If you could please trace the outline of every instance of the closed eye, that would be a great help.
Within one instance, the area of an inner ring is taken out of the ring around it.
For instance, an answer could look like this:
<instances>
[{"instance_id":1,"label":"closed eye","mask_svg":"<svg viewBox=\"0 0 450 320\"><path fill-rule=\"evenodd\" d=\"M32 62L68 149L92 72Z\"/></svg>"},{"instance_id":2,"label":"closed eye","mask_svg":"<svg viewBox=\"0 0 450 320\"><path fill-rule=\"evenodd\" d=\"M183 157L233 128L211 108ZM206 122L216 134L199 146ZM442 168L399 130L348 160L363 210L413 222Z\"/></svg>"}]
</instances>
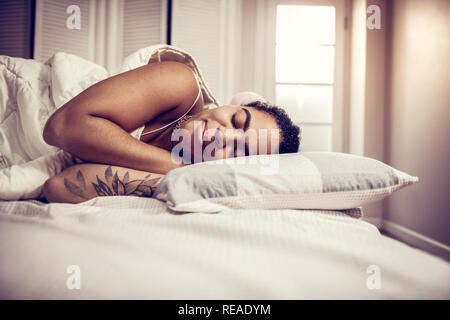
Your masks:
<instances>
[{"instance_id":1,"label":"closed eye","mask_svg":"<svg viewBox=\"0 0 450 320\"><path fill-rule=\"evenodd\" d=\"M248 113L249 115L249 111L243 108L242 109L246 114L245 122L242 124L241 128L241 130L242 128L245 132L248 127L248 124L250 120ZM232 115L231 122L234 128L237 129L238 129L238 127L236 123L236 118L237 112Z\"/></svg>"},{"instance_id":2,"label":"closed eye","mask_svg":"<svg viewBox=\"0 0 450 320\"><path fill-rule=\"evenodd\" d=\"M233 127L237 129L235 118L236 114L235 112L232 116L231 122L232 122Z\"/></svg>"},{"instance_id":3,"label":"closed eye","mask_svg":"<svg viewBox=\"0 0 450 320\"><path fill-rule=\"evenodd\" d=\"M250 112L246 109L244 108L240 108L246 113L246 117L245 122L243 126L243 130L245 131L248 129L251 118ZM231 121L232 124L235 129L238 129L236 122L236 114L235 112L232 116ZM245 143L244 142L245 150L245 156L249 156L249 149L247 144ZM235 154L236 153L237 145L236 143L234 150Z\"/></svg>"}]
</instances>

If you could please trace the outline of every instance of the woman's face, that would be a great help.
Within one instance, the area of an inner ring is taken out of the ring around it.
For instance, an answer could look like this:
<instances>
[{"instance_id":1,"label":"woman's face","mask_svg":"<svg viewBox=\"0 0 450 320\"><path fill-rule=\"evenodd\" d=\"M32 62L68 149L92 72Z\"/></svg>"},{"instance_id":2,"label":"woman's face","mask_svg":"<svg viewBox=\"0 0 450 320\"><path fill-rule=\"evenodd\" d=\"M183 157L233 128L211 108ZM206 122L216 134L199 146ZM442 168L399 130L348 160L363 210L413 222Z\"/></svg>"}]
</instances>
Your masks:
<instances>
[{"instance_id":1,"label":"woman's face","mask_svg":"<svg viewBox=\"0 0 450 320\"><path fill-rule=\"evenodd\" d=\"M278 126L274 118L270 115L264 112L251 107L229 105L225 105L196 114L179 128L184 129L190 134L191 158L191 163L218 159L257 154L265 154L278 153L279 142L281 137Z\"/></svg>"}]
</instances>

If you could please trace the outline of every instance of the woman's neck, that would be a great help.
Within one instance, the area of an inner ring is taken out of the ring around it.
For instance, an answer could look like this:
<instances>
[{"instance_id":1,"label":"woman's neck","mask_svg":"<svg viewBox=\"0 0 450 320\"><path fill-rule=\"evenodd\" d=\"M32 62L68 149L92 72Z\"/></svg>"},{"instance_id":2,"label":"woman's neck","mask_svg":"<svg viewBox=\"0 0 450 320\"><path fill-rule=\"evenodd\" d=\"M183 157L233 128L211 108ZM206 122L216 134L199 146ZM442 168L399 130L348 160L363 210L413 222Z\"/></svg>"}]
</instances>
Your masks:
<instances>
[{"instance_id":1,"label":"woman's neck","mask_svg":"<svg viewBox=\"0 0 450 320\"><path fill-rule=\"evenodd\" d=\"M152 140L148 142L148 144L159 147L166 150L171 151L172 148L171 137L174 127L174 125L173 125L163 130L164 131Z\"/></svg>"},{"instance_id":2,"label":"woman's neck","mask_svg":"<svg viewBox=\"0 0 450 320\"><path fill-rule=\"evenodd\" d=\"M171 151L174 144L171 140L171 137L174 130L181 128L182 125L194 116L191 114L187 114L187 115L185 115L174 124L170 126L167 128L153 140L149 143L151 144L159 147L166 150Z\"/></svg>"}]
</instances>

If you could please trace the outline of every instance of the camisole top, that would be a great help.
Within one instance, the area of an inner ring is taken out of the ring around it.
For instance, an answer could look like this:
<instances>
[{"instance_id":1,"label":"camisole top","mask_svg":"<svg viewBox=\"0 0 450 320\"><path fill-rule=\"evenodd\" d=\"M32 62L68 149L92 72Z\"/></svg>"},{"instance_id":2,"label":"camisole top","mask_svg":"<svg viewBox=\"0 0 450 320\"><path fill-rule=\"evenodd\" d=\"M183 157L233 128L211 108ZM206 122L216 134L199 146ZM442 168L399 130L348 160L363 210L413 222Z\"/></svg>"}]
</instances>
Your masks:
<instances>
[{"instance_id":1,"label":"camisole top","mask_svg":"<svg viewBox=\"0 0 450 320\"><path fill-rule=\"evenodd\" d=\"M157 129L152 130L148 132L142 133L145 128L145 124L131 132L130 131L130 135L139 140L140 140L141 136L142 136L156 132L168 127L178 121L191 111L197 102L201 94L201 86L199 85L199 81L198 77L195 72L193 72L196 80L199 91L197 96L191 107L181 116L177 119L173 121L168 124Z\"/></svg>"}]
</instances>

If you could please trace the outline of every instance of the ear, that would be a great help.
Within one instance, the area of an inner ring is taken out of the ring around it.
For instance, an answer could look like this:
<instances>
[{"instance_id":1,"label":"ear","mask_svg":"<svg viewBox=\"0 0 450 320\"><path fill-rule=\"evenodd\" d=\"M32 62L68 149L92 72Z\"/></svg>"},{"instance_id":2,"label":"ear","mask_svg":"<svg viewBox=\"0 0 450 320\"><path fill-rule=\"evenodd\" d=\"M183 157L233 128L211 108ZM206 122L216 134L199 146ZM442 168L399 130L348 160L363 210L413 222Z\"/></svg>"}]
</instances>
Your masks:
<instances>
[{"instance_id":1,"label":"ear","mask_svg":"<svg viewBox=\"0 0 450 320\"><path fill-rule=\"evenodd\" d=\"M254 92L246 91L248 92L240 92L238 93L231 99L230 104L232 105L241 106L252 102L257 101L267 102L263 97L258 94Z\"/></svg>"}]
</instances>

